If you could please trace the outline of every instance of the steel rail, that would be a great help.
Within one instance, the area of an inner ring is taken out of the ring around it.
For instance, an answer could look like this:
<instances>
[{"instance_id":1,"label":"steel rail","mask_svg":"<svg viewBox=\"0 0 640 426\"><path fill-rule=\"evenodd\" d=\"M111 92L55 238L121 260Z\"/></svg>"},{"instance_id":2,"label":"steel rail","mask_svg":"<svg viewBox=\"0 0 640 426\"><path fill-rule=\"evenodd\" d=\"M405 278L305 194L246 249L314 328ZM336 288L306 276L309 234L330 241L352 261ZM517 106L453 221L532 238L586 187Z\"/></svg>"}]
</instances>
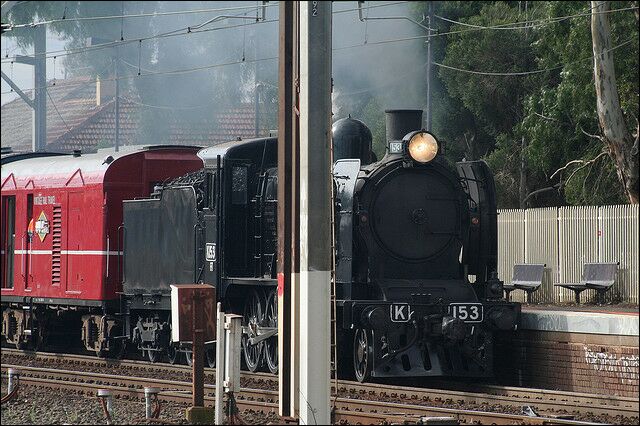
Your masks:
<instances>
[{"instance_id":1,"label":"steel rail","mask_svg":"<svg viewBox=\"0 0 640 426\"><path fill-rule=\"evenodd\" d=\"M2 365L3 373L10 368L20 368L20 384L74 391L84 395L95 395L96 389L108 389L115 395L128 398L144 398L144 386L151 386L161 389L159 396L162 400L183 403L190 403L192 383L186 382L96 373L33 367ZM452 417L467 424L475 422L501 424L547 424L584 425L597 424L550 417L532 417L520 415L436 407L418 405L344 398L336 398L335 403L334 421L365 422L381 421L392 422L416 421L425 416ZM236 397L240 408L266 412L278 412L278 392L270 390L243 388ZM205 401L213 403L215 385L205 385Z\"/></svg>"},{"instance_id":2,"label":"steel rail","mask_svg":"<svg viewBox=\"0 0 640 426\"><path fill-rule=\"evenodd\" d=\"M353 399L368 399L393 398L424 403L494 405L518 407L530 405L543 414L556 414L563 411L568 414L617 415L628 417L637 417L639 412L639 404L637 399L610 395L593 394L489 385L465 385L465 390L435 389L383 385L339 380L338 385L338 396ZM78 366L96 367L107 366L130 368L137 374L166 372L189 379L192 368L185 366L162 364L152 364L146 361L116 360L102 359L90 356L27 352L2 348L4 353L51 361L57 364L72 364ZM242 372L243 387L277 388L277 377L267 373L254 373ZM205 377L213 381L215 369L205 368Z\"/></svg>"}]
</instances>

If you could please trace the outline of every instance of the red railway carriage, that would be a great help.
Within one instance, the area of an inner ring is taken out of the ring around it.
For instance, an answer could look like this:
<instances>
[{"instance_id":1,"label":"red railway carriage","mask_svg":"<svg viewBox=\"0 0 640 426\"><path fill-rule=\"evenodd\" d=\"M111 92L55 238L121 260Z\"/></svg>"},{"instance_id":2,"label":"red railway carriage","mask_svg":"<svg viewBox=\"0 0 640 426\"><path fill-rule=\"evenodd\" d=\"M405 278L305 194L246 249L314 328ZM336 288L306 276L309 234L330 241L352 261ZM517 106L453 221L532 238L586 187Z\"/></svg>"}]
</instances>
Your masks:
<instances>
[{"instance_id":1,"label":"red railway carriage","mask_svg":"<svg viewBox=\"0 0 640 426\"><path fill-rule=\"evenodd\" d=\"M66 154L34 153L2 158L1 179L1 228L3 335L7 342L22 348L26 344L37 345L45 339L47 331L59 328L48 325L54 320L74 321L87 349L99 351L108 349L107 335L115 322L109 320L109 313L117 310L120 288L122 221L122 200L148 197L157 183L203 168L203 164L197 155L198 147L157 146L153 147L127 147L122 151L103 150L90 154Z\"/></svg>"}]
</instances>

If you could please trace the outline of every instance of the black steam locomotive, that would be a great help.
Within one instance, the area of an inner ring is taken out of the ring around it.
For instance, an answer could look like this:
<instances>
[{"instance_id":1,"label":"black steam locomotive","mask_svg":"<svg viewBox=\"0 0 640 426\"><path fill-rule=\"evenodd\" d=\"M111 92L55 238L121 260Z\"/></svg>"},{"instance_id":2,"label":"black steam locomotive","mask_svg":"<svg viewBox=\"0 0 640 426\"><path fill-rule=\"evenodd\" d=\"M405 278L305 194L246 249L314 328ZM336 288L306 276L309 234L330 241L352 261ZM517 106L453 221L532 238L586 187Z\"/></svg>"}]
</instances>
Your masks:
<instances>
[{"instance_id":1,"label":"black steam locomotive","mask_svg":"<svg viewBox=\"0 0 640 426\"><path fill-rule=\"evenodd\" d=\"M421 129L422 110L392 110L387 112L387 148L385 157L377 161L371 149L371 132L362 122L349 118L338 120L333 127L336 236L336 270L335 279L337 338L340 355L338 366L362 381L372 377L429 376L490 376L492 372L492 333L515 328L520 314L520 305L504 301L502 283L497 277L497 218L494 181L486 163L478 161L450 165L442 154L442 147L433 135ZM264 138L215 146L199 151L205 168L158 187L149 199L125 201L123 211L124 225L123 308L126 336L153 360L165 352L173 363L182 351L189 361L190 348L170 341L170 283L214 283L225 310L244 315L243 353L246 366L253 371L264 366L274 373L278 370L277 347L276 265L277 249L277 138ZM214 364L214 347L209 341L207 353L210 366Z\"/></svg>"}]
</instances>

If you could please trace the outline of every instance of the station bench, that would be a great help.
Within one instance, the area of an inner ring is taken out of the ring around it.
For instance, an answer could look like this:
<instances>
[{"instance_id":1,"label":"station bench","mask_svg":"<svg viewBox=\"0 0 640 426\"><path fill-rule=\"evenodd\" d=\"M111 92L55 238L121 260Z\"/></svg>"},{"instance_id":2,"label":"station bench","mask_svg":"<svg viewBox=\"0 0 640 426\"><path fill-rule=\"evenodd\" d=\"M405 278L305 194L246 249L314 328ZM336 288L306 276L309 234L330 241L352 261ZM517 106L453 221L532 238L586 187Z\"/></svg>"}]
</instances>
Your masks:
<instances>
[{"instance_id":1,"label":"station bench","mask_svg":"<svg viewBox=\"0 0 640 426\"><path fill-rule=\"evenodd\" d=\"M604 293L612 287L616 278L617 269L619 262L614 263L588 263L584 264L581 283L553 284L556 286L566 288L575 292L575 300L576 304L580 304L580 293L585 290L594 288L597 292L597 304L604 304Z\"/></svg>"},{"instance_id":2,"label":"station bench","mask_svg":"<svg viewBox=\"0 0 640 426\"><path fill-rule=\"evenodd\" d=\"M512 282L504 285L503 287L506 293L506 297L509 302L510 298L510 293L515 290L522 290L526 292L527 303L529 303L531 293L537 290L541 285L546 264L515 264L513 267L513 273Z\"/></svg>"}]
</instances>

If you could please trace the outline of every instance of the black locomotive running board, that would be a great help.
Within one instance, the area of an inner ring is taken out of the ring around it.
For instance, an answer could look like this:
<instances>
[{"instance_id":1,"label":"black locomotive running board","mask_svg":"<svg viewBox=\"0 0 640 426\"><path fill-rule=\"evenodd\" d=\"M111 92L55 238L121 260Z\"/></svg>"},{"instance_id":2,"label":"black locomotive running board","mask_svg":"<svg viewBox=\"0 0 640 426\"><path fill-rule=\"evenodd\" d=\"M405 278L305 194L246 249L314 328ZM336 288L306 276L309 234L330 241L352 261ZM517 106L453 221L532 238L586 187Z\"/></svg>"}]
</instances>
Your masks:
<instances>
[{"instance_id":1,"label":"black locomotive running board","mask_svg":"<svg viewBox=\"0 0 640 426\"><path fill-rule=\"evenodd\" d=\"M264 285L277 286L277 279L259 278L227 278L222 280L229 285Z\"/></svg>"}]
</instances>

